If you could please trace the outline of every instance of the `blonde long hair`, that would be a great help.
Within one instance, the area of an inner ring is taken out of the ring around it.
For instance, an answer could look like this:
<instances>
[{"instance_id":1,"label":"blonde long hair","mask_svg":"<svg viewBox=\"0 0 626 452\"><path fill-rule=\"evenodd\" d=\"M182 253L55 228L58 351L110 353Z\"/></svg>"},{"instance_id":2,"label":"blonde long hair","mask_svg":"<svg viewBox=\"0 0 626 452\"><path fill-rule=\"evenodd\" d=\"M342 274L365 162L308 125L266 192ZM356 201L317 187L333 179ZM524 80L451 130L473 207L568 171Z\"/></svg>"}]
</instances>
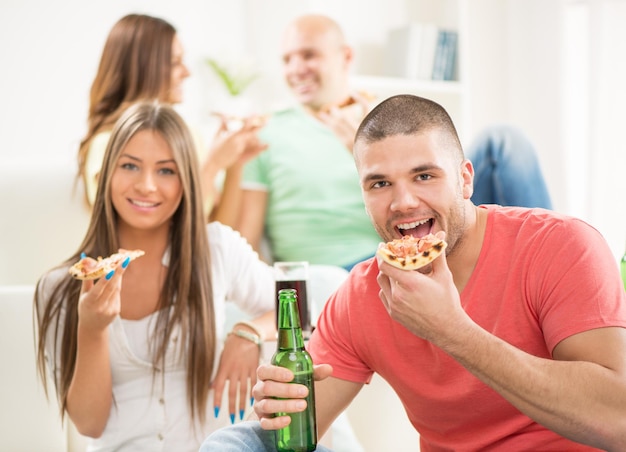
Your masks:
<instances>
[{"instance_id":1,"label":"blonde long hair","mask_svg":"<svg viewBox=\"0 0 626 452\"><path fill-rule=\"evenodd\" d=\"M185 123L172 107L154 102L141 102L130 107L120 118L114 128L106 150L90 223L85 238L77 251L59 267L66 268L78 260L82 251L91 256L108 256L119 248L117 229L118 215L111 201L111 179L120 155L131 137L141 130L155 130L164 138L172 150L183 188L183 197L171 220L170 239L170 260L165 280L159 297L157 324L155 329L153 362L155 369L162 366L170 337L175 326L180 326L187 366L187 388L188 404L192 417L205 421L207 400L216 351L216 340L209 246L203 213L198 165L193 139ZM46 340L49 332L54 332L54 350L60 350L60 356L55 356L52 362L60 365L61 375L55 386L63 414L67 407L67 396L76 363L78 315L78 302L81 284L67 273L52 290L49 299L40 300L40 286L46 275L39 280L34 301L37 326L37 366L45 388ZM63 322L60 314L64 310L66 314Z\"/></svg>"},{"instance_id":2,"label":"blonde long hair","mask_svg":"<svg viewBox=\"0 0 626 452\"><path fill-rule=\"evenodd\" d=\"M112 28L105 43L96 75L91 86L87 128L87 132L80 143L78 154L78 171L77 180L81 179L86 185L86 164L89 148L95 135L103 131L110 130L122 113L131 104L140 100L158 100L164 103L171 88L172 46L176 32L174 26L162 19L146 15L130 14L120 19Z\"/></svg>"}]
</instances>

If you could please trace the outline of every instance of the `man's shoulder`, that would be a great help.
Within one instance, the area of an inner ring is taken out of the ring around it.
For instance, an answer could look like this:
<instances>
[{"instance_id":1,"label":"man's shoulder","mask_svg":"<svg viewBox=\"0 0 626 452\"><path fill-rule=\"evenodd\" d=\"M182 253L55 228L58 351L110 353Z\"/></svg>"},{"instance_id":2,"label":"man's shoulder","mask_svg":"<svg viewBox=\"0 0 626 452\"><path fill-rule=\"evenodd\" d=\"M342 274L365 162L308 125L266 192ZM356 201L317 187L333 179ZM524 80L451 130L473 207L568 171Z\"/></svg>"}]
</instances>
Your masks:
<instances>
[{"instance_id":1,"label":"man's shoulder","mask_svg":"<svg viewBox=\"0 0 626 452\"><path fill-rule=\"evenodd\" d=\"M581 219L554 211L540 208L507 207L497 206L487 206L490 218L488 224L489 235L492 239L496 239L502 244L508 240L511 247L532 247L537 253L541 250L549 253L559 249L566 244L570 246L588 246L592 243L596 245L605 241L601 233L593 226Z\"/></svg>"},{"instance_id":2,"label":"man's shoulder","mask_svg":"<svg viewBox=\"0 0 626 452\"><path fill-rule=\"evenodd\" d=\"M379 273L376 257L371 257L355 265L348 274L348 287L350 291L361 290L365 292L369 289L370 282L378 286L377 279L378 271Z\"/></svg>"},{"instance_id":3,"label":"man's shoulder","mask_svg":"<svg viewBox=\"0 0 626 452\"><path fill-rule=\"evenodd\" d=\"M486 207L493 220L499 224L507 224L522 228L539 229L543 230L557 226L567 228L572 227L576 228L578 227L594 229L590 224L581 219L552 210L541 208L534 208L507 206L490 205Z\"/></svg>"}]
</instances>

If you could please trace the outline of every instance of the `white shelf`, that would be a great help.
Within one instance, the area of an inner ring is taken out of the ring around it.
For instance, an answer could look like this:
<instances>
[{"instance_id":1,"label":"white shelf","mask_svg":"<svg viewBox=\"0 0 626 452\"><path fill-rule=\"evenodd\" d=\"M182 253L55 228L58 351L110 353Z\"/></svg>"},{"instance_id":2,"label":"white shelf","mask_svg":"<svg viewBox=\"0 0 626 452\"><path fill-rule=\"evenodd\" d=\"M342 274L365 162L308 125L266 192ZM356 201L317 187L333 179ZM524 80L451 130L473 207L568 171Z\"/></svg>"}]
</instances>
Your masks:
<instances>
[{"instance_id":1,"label":"white shelf","mask_svg":"<svg viewBox=\"0 0 626 452\"><path fill-rule=\"evenodd\" d=\"M441 104L450 114L461 137L464 137L469 128L469 103L467 70L468 28L468 0L443 0L436 2L428 0L394 0L395 10L389 12L388 20L381 20L380 23L385 23L383 36L387 35L392 29L418 23L434 25L443 29L457 30L458 34L455 79L451 81L430 80L385 76L386 67L385 56L392 50L386 47L387 42L379 40L381 46L379 51L371 52L365 55L361 54L362 61L351 78L352 85L357 89L366 91L376 96L380 101L397 94L412 94L428 98ZM363 42L357 42L356 47L363 46ZM365 40L365 34L361 39Z\"/></svg>"},{"instance_id":2,"label":"white shelf","mask_svg":"<svg viewBox=\"0 0 626 452\"><path fill-rule=\"evenodd\" d=\"M463 95L465 90L463 83L458 81L415 80L396 77L370 76L365 75L354 75L351 80L353 85L360 89L370 89L375 92L383 91L398 94L406 93L409 94L422 94L429 93L446 94Z\"/></svg>"}]
</instances>

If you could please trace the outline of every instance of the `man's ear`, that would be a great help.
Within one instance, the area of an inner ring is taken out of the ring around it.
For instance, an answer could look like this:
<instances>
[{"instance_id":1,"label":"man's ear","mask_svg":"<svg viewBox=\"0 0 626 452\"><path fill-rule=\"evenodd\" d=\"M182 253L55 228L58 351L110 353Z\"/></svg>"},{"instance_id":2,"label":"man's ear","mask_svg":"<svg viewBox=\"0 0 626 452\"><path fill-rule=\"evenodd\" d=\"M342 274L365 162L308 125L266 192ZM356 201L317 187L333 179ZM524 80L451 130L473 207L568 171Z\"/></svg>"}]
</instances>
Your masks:
<instances>
[{"instance_id":1,"label":"man's ear","mask_svg":"<svg viewBox=\"0 0 626 452\"><path fill-rule=\"evenodd\" d=\"M470 160L465 159L462 163L460 168L461 174L461 181L463 185L463 193L464 199L470 199L473 193L473 187L474 171L473 166Z\"/></svg>"}]
</instances>

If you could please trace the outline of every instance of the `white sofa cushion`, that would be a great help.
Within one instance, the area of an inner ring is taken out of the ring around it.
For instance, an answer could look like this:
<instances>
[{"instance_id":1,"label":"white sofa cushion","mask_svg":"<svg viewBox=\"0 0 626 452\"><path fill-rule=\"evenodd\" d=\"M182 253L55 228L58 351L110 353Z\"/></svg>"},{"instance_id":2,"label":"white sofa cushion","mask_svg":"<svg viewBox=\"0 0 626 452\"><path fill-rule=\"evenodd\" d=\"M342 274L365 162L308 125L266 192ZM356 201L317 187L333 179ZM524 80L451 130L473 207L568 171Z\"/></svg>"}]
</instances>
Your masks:
<instances>
[{"instance_id":1,"label":"white sofa cushion","mask_svg":"<svg viewBox=\"0 0 626 452\"><path fill-rule=\"evenodd\" d=\"M0 165L0 205L3 211L0 220L0 285L34 285L41 274L65 259L76 250L82 240L88 226L89 212L82 199L82 186L74 193L75 166L67 163L40 165L36 163L26 166Z\"/></svg>"},{"instance_id":2,"label":"white sofa cushion","mask_svg":"<svg viewBox=\"0 0 626 452\"><path fill-rule=\"evenodd\" d=\"M68 451L67 436L62 426L53 387L49 384L50 402L46 399L42 385L36 374L36 357L33 333L33 300L34 286L0 286L0 356L2 356L3 369L0 373L0 421L3 432L1 440L2 450L13 451Z\"/></svg>"}]
</instances>

